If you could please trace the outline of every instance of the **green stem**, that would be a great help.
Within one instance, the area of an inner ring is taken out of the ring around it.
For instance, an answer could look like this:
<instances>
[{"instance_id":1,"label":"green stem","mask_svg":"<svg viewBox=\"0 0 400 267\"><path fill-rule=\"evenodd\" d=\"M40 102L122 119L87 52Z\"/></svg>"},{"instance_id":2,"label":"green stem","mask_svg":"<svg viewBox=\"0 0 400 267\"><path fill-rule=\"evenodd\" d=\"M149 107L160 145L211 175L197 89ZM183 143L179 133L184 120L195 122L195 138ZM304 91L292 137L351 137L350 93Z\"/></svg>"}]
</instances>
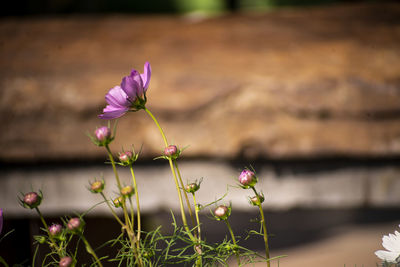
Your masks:
<instances>
[{"instance_id":1,"label":"green stem","mask_svg":"<svg viewBox=\"0 0 400 267\"><path fill-rule=\"evenodd\" d=\"M120 193L122 188L118 173L116 168L116 164L114 158L110 149L108 145L105 146L105 147L107 151L114 173L119 191ZM126 227L128 227L132 228L131 225L131 223L128 216L128 212L126 208L125 202L123 202L122 205L124 215L125 219L125 223Z\"/></svg>"},{"instance_id":2,"label":"green stem","mask_svg":"<svg viewBox=\"0 0 400 267\"><path fill-rule=\"evenodd\" d=\"M134 222L134 215L133 204L132 199L133 198L129 197L129 201L130 207L131 217L130 221L132 222L131 225L132 229L131 227L132 232L134 232L135 223Z\"/></svg>"},{"instance_id":3,"label":"green stem","mask_svg":"<svg viewBox=\"0 0 400 267\"><path fill-rule=\"evenodd\" d=\"M200 244L201 238L201 231L199 217L199 208L196 201L195 194L196 193L192 193L193 197L193 200L195 208L195 214L197 223L198 233L198 240Z\"/></svg>"},{"instance_id":4,"label":"green stem","mask_svg":"<svg viewBox=\"0 0 400 267\"><path fill-rule=\"evenodd\" d=\"M168 158L172 174L175 182L176 188L178 195L180 206L182 220L184 227L192 241L195 241L195 239L191 233L188 226L184 209L184 207L181 192L178 181L174 166L171 158ZM158 128L161 135L164 141L165 145L165 147L168 147L168 142L164 133L160 125L157 120L151 112L147 108L143 108L146 112L152 119Z\"/></svg>"},{"instance_id":5,"label":"green stem","mask_svg":"<svg viewBox=\"0 0 400 267\"><path fill-rule=\"evenodd\" d=\"M195 195L194 191L192 194L193 198L193 202L195 207L195 214L197 223L198 235L197 240L198 238L198 246L200 246L201 240L201 232L199 216L199 207L197 204L195 196ZM202 263L201 246L200 248L200 252L197 251L199 255L197 260L196 262L196 266L202 267Z\"/></svg>"},{"instance_id":6,"label":"green stem","mask_svg":"<svg viewBox=\"0 0 400 267\"><path fill-rule=\"evenodd\" d=\"M191 217L192 224L193 228L196 224L195 225L195 220L193 214L193 213L188 196L186 191L184 189L183 191L184 195L188 209L190 217ZM184 188L184 186L179 169L178 165L176 160L173 160L174 165L178 175L178 177L180 184L181 188Z\"/></svg>"},{"instance_id":7,"label":"green stem","mask_svg":"<svg viewBox=\"0 0 400 267\"><path fill-rule=\"evenodd\" d=\"M224 220L228 228L231 235L232 240L235 247L235 249L234 247L235 253L237 258L238 266L240 266L240 258L238 253L236 249L237 245L236 240L231 227L229 222L226 218L226 220Z\"/></svg>"},{"instance_id":8,"label":"green stem","mask_svg":"<svg viewBox=\"0 0 400 267\"><path fill-rule=\"evenodd\" d=\"M2 263L5 267L9 267L9 266L4 259L0 256L0 263Z\"/></svg>"},{"instance_id":9,"label":"green stem","mask_svg":"<svg viewBox=\"0 0 400 267\"><path fill-rule=\"evenodd\" d=\"M120 225L123 227L125 226L123 222L119 219L118 215L116 214L114 210L109 203L109 202L106 198L103 192L100 192L100 193L104 199L111 212Z\"/></svg>"},{"instance_id":10,"label":"green stem","mask_svg":"<svg viewBox=\"0 0 400 267\"><path fill-rule=\"evenodd\" d=\"M86 239L83 234L80 234L80 236L84 243L86 247L87 252L92 255L95 260L98 264L98 265L102 267L103 266L98 258L96 254L92 248L89 243Z\"/></svg>"},{"instance_id":11,"label":"green stem","mask_svg":"<svg viewBox=\"0 0 400 267\"><path fill-rule=\"evenodd\" d=\"M269 251L268 238L268 234L267 229L266 222L263 209L262 208L261 198L259 194L254 187L255 186L251 186L252 189L256 195L257 196L259 205L258 206L261 218L261 221L263 229L263 234L265 246L265 251L267 262L267 266L270 267L270 263L269 259L270 259Z\"/></svg>"},{"instance_id":12,"label":"green stem","mask_svg":"<svg viewBox=\"0 0 400 267\"><path fill-rule=\"evenodd\" d=\"M132 176L133 182L135 189L136 200L137 208L137 226L138 228L137 239L140 240L141 228L141 218L140 211L139 196L137 184L135 176L132 165L131 164L130 168Z\"/></svg>"},{"instance_id":13,"label":"green stem","mask_svg":"<svg viewBox=\"0 0 400 267\"><path fill-rule=\"evenodd\" d=\"M107 151L110 161L112 165L114 174L117 182L117 185L120 192L122 188L120 181L118 173L116 169L116 165L114 159L114 158L110 149L108 145L105 146L105 147Z\"/></svg>"},{"instance_id":14,"label":"green stem","mask_svg":"<svg viewBox=\"0 0 400 267\"><path fill-rule=\"evenodd\" d=\"M163 139L165 144L165 148L166 147L168 146L168 142L164 133L160 125L154 115L146 108L143 109L147 112L147 113L152 119L158 128L160 133L161 133Z\"/></svg>"},{"instance_id":15,"label":"green stem","mask_svg":"<svg viewBox=\"0 0 400 267\"><path fill-rule=\"evenodd\" d=\"M122 205L122 209L123 207L124 212L125 224L127 228L131 229L133 228L129 216L127 212L125 212L127 210L126 205L125 199L123 196L122 200L123 198L123 202L121 203Z\"/></svg>"}]
</instances>

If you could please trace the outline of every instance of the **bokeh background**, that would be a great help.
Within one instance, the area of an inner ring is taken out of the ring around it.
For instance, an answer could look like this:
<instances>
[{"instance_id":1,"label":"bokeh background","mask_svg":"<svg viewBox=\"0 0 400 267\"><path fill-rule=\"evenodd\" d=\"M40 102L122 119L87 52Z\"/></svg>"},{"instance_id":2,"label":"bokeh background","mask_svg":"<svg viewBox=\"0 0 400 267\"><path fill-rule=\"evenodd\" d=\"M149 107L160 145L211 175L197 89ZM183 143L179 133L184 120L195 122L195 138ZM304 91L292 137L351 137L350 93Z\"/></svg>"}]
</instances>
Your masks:
<instances>
[{"instance_id":1,"label":"bokeh background","mask_svg":"<svg viewBox=\"0 0 400 267\"><path fill-rule=\"evenodd\" d=\"M373 252L381 248L381 235L394 231L400 221L400 4L396 1L192 0L111 1L75 0L7 1L0 11L0 206L4 211L4 226L2 234L15 230L0 242L0 255L11 264L29 265L33 255L32 236L40 233L40 222L34 213L19 206L17 196L22 192L41 189L45 195L41 209L49 222L57 222L61 216L85 211L101 200L86 190L89 181L103 176L107 182L107 192L112 198L116 192L110 167L105 163L106 152L92 144L86 134L107 123L97 118L105 104L104 95L134 68L142 71L144 62L149 61L153 70L148 97L148 107L158 117L171 143L186 147L180 164L185 181L204 178L198 200L204 204L213 201L229 191L224 202L232 201L233 211L231 222L238 235L245 236L245 229L258 227L252 220L258 215L245 199L252 193L235 187L238 174L246 166L252 166L260 176L258 187L266 195L265 210L271 235L272 255L287 255L278 266L375 266L379 261ZM167 232L170 227L170 210L178 211L174 185L165 162L152 160L163 151L163 144L156 127L143 111L127 115L119 120L116 139L112 146L115 153L132 145L142 150L136 169L147 230L160 223ZM96 247L120 231L105 207L99 206L86 215L88 238ZM210 220L206 209L202 217L208 240L212 243L222 239L228 233L221 223ZM262 250L263 240L251 239L242 243L253 249ZM128 184L129 173L121 168L122 179ZM40 250L39 259L47 252Z\"/></svg>"}]
</instances>

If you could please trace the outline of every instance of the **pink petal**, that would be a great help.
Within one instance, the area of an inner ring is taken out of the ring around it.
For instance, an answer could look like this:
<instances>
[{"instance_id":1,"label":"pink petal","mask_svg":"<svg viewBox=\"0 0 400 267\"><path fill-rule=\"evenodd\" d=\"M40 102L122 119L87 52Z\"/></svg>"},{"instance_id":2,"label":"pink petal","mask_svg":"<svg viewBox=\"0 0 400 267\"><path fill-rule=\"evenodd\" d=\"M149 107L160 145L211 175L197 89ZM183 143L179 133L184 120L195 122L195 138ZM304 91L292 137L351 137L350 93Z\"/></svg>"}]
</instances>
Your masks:
<instances>
[{"instance_id":1,"label":"pink petal","mask_svg":"<svg viewBox=\"0 0 400 267\"><path fill-rule=\"evenodd\" d=\"M151 67L149 62L146 62L144 66L144 73L140 75L143 82L143 86L144 92L146 92L149 86L149 84L151 76Z\"/></svg>"}]
</instances>

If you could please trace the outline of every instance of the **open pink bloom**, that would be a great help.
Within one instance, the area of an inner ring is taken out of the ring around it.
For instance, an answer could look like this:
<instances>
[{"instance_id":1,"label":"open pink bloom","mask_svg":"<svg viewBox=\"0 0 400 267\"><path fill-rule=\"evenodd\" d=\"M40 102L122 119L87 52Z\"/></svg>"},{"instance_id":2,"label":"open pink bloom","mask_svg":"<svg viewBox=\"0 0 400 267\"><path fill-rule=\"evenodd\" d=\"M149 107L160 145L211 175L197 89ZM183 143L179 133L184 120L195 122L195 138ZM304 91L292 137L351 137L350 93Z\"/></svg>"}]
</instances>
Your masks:
<instances>
[{"instance_id":1,"label":"open pink bloom","mask_svg":"<svg viewBox=\"0 0 400 267\"><path fill-rule=\"evenodd\" d=\"M122 116L130 110L138 110L145 107L144 106L146 102L146 97L145 95L148 88L151 76L151 67L149 62L146 62L144 66L144 73L140 74L137 70L133 69L130 75L123 78L120 86L116 86L108 91L105 97L106 101L108 105L103 109L103 114L99 114L99 118L104 119L114 119Z\"/></svg>"}]
</instances>

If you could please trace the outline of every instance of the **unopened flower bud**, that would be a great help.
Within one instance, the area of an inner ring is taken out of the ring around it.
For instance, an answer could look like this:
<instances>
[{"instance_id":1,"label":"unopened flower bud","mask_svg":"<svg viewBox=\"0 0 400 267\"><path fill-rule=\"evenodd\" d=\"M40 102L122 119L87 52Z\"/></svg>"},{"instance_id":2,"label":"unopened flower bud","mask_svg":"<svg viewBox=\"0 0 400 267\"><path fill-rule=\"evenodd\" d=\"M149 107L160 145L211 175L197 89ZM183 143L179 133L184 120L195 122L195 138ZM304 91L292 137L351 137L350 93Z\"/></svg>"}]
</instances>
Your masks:
<instances>
[{"instance_id":1,"label":"unopened flower bud","mask_svg":"<svg viewBox=\"0 0 400 267\"><path fill-rule=\"evenodd\" d=\"M58 236L61 233L62 227L60 224L53 224L49 227L49 231L50 235L54 236Z\"/></svg>"},{"instance_id":2,"label":"unopened flower bud","mask_svg":"<svg viewBox=\"0 0 400 267\"><path fill-rule=\"evenodd\" d=\"M67 256L64 256L66 257L62 257L60 260L59 265L61 267L67 267L71 266L72 262L73 261L71 257Z\"/></svg>"},{"instance_id":3,"label":"unopened flower bud","mask_svg":"<svg viewBox=\"0 0 400 267\"><path fill-rule=\"evenodd\" d=\"M89 135L89 136L94 143L99 146L105 146L109 144L114 138L111 135L111 131L109 127L103 126L101 127L96 129L94 133L95 133L95 136L93 137Z\"/></svg>"},{"instance_id":4,"label":"unopened flower bud","mask_svg":"<svg viewBox=\"0 0 400 267\"><path fill-rule=\"evenodd\" d=\"M125 165L129 165L133 163L134 161L134 153L131 151L127 151L125 152L121 152L119 155L119 159L121 163Z\"/></svg>"},{"instance_id":5,"label":"unopened flower bud","mask_svg":"<svg viewBox=\"0 0 400 267\"><path fill-rule=\"evenodd\" d=\"M70 219L67 225L68 229L74 232L81 232L81 231L83 228L83 221L81 221L81 219L77 217L75 217Z\"/></svg>"},{"instance_id":6,"label":"unopened flower bud","mask_svg":"<svg viewBox=\"0 0 400 267\"><path fill-rule=\"evenodd\" d=\"M244 188L248 188L252 187L257 183L257 179L254 173L254 172L251 171L247 169L244 169L239 176L239 182L242 186Z\"/></svg>"},{"instance_id":7,"label":"unopened flower bud","mask_svg":"<svg viewBox=\"0 0 400 267\"><path fill-rule=\"evenodd\" d=\"M178 148L174 145L171 145L167 146L164 150L164 155L170 157L177 157L178 155Z\"/></svg>"},{"instance_id":8,"label":"unopened flower bud","mask_svg":"<svg viewBox=\"0 0 400 267\"><path fill-rule=\"evenodd\" d=\"M124 200L123 199L120 195L119 197L115 198L113 201L115 207L117 208L122 206Z\"/></svg>"},{"instance_id":9,"label":"unopened flower bud","mask_svg":"<svg viewBox=\"0 0 400 267\"><path fill-rule=\"evenodd\" d=\"M35 235L34 237L33 235L34 240L40 244L44 244L46 241L46 237L44 236L39 235Z\"/></svg>"},{"instance_id":10,"label":"unopened flower bud","mask_svg":"<svg viewBox=\"0 0 400 267\"><path fill-rule=\"evenodd\" d=\"M28 208L28 207L32 209L37 207L40 205L42 198L42 196L35 192L30 192L25 194L22 202L23 202L24 207Z\"/></svg>"},{"instance_id":11,"label":"unopened flower bud","mask_svg":"<svg viewBox=\"0 0 400 267\"><path fill-rule=\"evenodd\" d=\"M202 255L202 249L201 245L197 245L196 244L195 249L198 254L198 255Z\"/></svg>"},{"instance_id":12,"label":"unopened flower bud","mask_svg":"<svg viewBox=\"0 0 400 267\"><path fill-rule=\"evenodd\" d=\"M128 185L130 186L126 186L121 189L121 194L126 197L130 197L134 194L134 190L132 186Z\"/></svg>"},{"instance_id":13,"label":"unopened flower bud","mask_svg":"<svg viewBox=\"0 0 400 267\"><path fill-rule=\"evenodd\" d=\"M94 193L101 193L103 191L104 187L104 181L99 181L97 180L93 182L90 187L90 191Z\"/></svg>"},{"instance_id":14,"label":"unopened flower bud","mask_svg":"<svg viewBox=\"0 0 400 267\"><path fill-rule=\"evenodd\" d=\"M257 206L262 205L260 204L264 202L264 197L263 195L259 195L259 197L255 196L249 198L251 204L255 206Z\"/></svg>"},{"instance_id":15,"label":"unopened flower bud","mask_svg":"<svg viewBox=\"0 0 400 267\"><path fill-rule=\"evenodd\" d=\"M230 215L230 210L227 206L223 205L219 205L214 211L214 214L217 219L220 220L226 220Z\"/></svg>"},{"instance_id":16,"label":"unopened flower bud","mask_svg":"<svg viewBox=\"0 0 400 267\"><path fill-rule=\"evenodd\" d=\"M111 137L111 132L110 128L106 127L107 126L103 126L101 127L96 129L95 131L95 135L98 141L100 142L104 142Z\"/></svg>"},{"instance_id":17,"label":"unopened flower bud","mask_svg":"<svg viewBox=\"0 0 400 267\"><path fill-rule=\"evenodd\" d=\"M189 193L194 193L200 189L200 185L196 183L191 183L185 186L185 191Z\"/></svg>"}]
</instances>

